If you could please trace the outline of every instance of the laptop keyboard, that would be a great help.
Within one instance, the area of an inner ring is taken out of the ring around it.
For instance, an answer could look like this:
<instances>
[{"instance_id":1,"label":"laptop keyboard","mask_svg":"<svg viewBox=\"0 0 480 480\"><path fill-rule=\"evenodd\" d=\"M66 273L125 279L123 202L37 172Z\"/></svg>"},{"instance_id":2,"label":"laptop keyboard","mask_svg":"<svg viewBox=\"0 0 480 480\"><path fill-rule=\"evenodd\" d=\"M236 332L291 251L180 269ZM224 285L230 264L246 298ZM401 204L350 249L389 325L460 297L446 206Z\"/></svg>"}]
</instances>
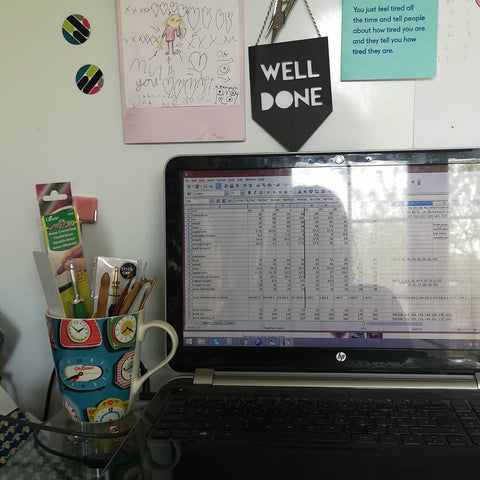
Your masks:
<instances>
[{"instance_id":1,"label":"laptop keyboard","mask_svg":"<svg viewBox=\"0 0 480 480\"><path fill-rule=\"evenodd\" d=\"M304 441L337 445L360 444L366 445L445 446L459 447L464 446L480 446L480 401L457 400L453 401L441 400L379 399L345 400L317 397L298 398L287 396L214 396L206 398L183 398L174 395L153 428L150 436L155 439L195 439L281 441Z\"/></svg>"}]
</instances>

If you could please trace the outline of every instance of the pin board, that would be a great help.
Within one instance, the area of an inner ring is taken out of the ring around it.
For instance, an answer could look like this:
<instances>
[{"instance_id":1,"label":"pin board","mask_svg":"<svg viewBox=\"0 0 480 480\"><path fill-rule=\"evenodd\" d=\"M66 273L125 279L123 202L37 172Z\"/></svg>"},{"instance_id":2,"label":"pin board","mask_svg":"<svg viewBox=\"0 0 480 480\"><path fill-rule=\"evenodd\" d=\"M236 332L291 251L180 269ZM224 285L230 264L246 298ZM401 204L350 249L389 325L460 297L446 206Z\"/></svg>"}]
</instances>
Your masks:
<instances>
[{"instance_id":1,"label":"pin board","mask_svg":"<svg viewBox=\"0 0 480 480\"><path fill-rule=\"evenodd\" d=\"M244 83L244 57L246 48L254 44L268 9L269 1L247 2L240 0L221 0L149 3L142 0L117 0L121 72L122 105L125 143L246 141L246 149L251 139L260 148L271 149L271 139L253 124L248 106L249 86ZM310 0L309 5L322 34L328 36L332 79L333 113L302 148L313 150L404 149L455 148L479 146L480 141L476 126L480 124L480 91L476 83L480 62L480 0L438 0L438 27L436 73L433 78L342 81L340 73L341 56L342 0L315 2ZM158 49L168 17L172 12L181 14L190 53L183 57L183 73L174 67L179 58L176 54L168 55L166 38ZM314 38L316 34L302 1L298 0L277 42ZM227 21L238 25L238 48L234 59L230 50L223 48L201 50L207 34L210 41L218 31L224 40L232 30L227 30ZM188 96L196 95L207 84L220 94L211 107ZM216 60L216 76L223 83L211 83L212 75L204 75L206 57ZM191 49L193 38L197 41L198 49ZM250 139L245 136L245 123L249 130ZM183 104L177 100L187 97ZM160 91L163 98L155 98ZM422 0L411 0L412 5ZM262 43L270 41L262 37ZM228 108L220 102L228 102Z\"/></svg>"}]
</instances>

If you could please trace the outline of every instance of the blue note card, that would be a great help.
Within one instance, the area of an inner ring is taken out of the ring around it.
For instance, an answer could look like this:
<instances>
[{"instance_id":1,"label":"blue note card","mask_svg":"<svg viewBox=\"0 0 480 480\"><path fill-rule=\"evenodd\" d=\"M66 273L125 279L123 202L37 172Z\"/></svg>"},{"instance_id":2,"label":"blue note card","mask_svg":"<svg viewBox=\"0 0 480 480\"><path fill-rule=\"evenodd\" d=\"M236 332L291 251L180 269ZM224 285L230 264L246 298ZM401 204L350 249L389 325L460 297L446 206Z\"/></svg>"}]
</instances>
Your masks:
<instances>
[{"instance_id":1,"label":"blue note card","mask_svg":"<svg viewBox=\"0 0 480 480\"><path fill-rule=\"evenodd\" d=\"M356 80L399 79L430 78L436 76L438 8L438 0L342 0L342 46L341 81Z\"/></svg>"}]
</instances>

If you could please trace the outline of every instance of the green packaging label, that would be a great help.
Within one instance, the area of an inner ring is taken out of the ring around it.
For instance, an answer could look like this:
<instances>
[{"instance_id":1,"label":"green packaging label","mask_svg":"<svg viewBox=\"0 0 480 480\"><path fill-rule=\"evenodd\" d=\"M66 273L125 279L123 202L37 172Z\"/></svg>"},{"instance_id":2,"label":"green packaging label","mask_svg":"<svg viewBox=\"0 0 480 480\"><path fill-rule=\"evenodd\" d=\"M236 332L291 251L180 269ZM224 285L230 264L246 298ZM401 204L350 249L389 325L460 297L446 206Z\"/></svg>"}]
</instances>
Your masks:
<instances>
[{"instance_id":1,"label":"green packaging label","mask_svg":"<svg viewBox=\"0 0 480 480\"><path fill-rule=\"evenodd\" d=\"M50 215L45 215L42 219L45 231L46 240L48 248L53 251L62 251L67 250L79 244L80 240L79 232L77 224L76 214L74 210L66 210Z\"/></svg>"}]
</instances>

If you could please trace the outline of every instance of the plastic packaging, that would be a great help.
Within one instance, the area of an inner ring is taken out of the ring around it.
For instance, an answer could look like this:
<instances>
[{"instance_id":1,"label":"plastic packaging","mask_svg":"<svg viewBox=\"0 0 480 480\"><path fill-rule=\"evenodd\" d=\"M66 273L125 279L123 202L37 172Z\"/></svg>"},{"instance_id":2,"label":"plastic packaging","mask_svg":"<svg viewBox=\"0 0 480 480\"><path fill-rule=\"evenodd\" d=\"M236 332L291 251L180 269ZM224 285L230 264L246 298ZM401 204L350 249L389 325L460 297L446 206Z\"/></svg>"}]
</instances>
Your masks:
<instances>
[{"instance_id":1,"label":"plastic packaging","mask_svg":"<svg viewBox=\"0 0 480 480\"><path fill-rule=\"evenodd\" d=\"M94 316L98 318L118 314L120 306L123 302L128 292L130 286L134 284L137 279L141 277L142 260L137 260L98 256L96 260L95 271L95 287L93 293Z\"/></svg>"},{"instance_id":2,"label":"plastic packaging","mask_svg":"<svg viewBox=\"0 0 480 480\"><path fill-rule=\"evenodd\" d=\"M73 315L73 307L80 299L83 303L87 316L91 313L90 289L86 272L80 228L78 217L73 205L70 181L61 183L37 184L36 189L37 196L47 252L59 291L66 316L69 317ZM79 296L75 295L72 283L71 272L74 272Z\"/></svg>"}]
</instances>

